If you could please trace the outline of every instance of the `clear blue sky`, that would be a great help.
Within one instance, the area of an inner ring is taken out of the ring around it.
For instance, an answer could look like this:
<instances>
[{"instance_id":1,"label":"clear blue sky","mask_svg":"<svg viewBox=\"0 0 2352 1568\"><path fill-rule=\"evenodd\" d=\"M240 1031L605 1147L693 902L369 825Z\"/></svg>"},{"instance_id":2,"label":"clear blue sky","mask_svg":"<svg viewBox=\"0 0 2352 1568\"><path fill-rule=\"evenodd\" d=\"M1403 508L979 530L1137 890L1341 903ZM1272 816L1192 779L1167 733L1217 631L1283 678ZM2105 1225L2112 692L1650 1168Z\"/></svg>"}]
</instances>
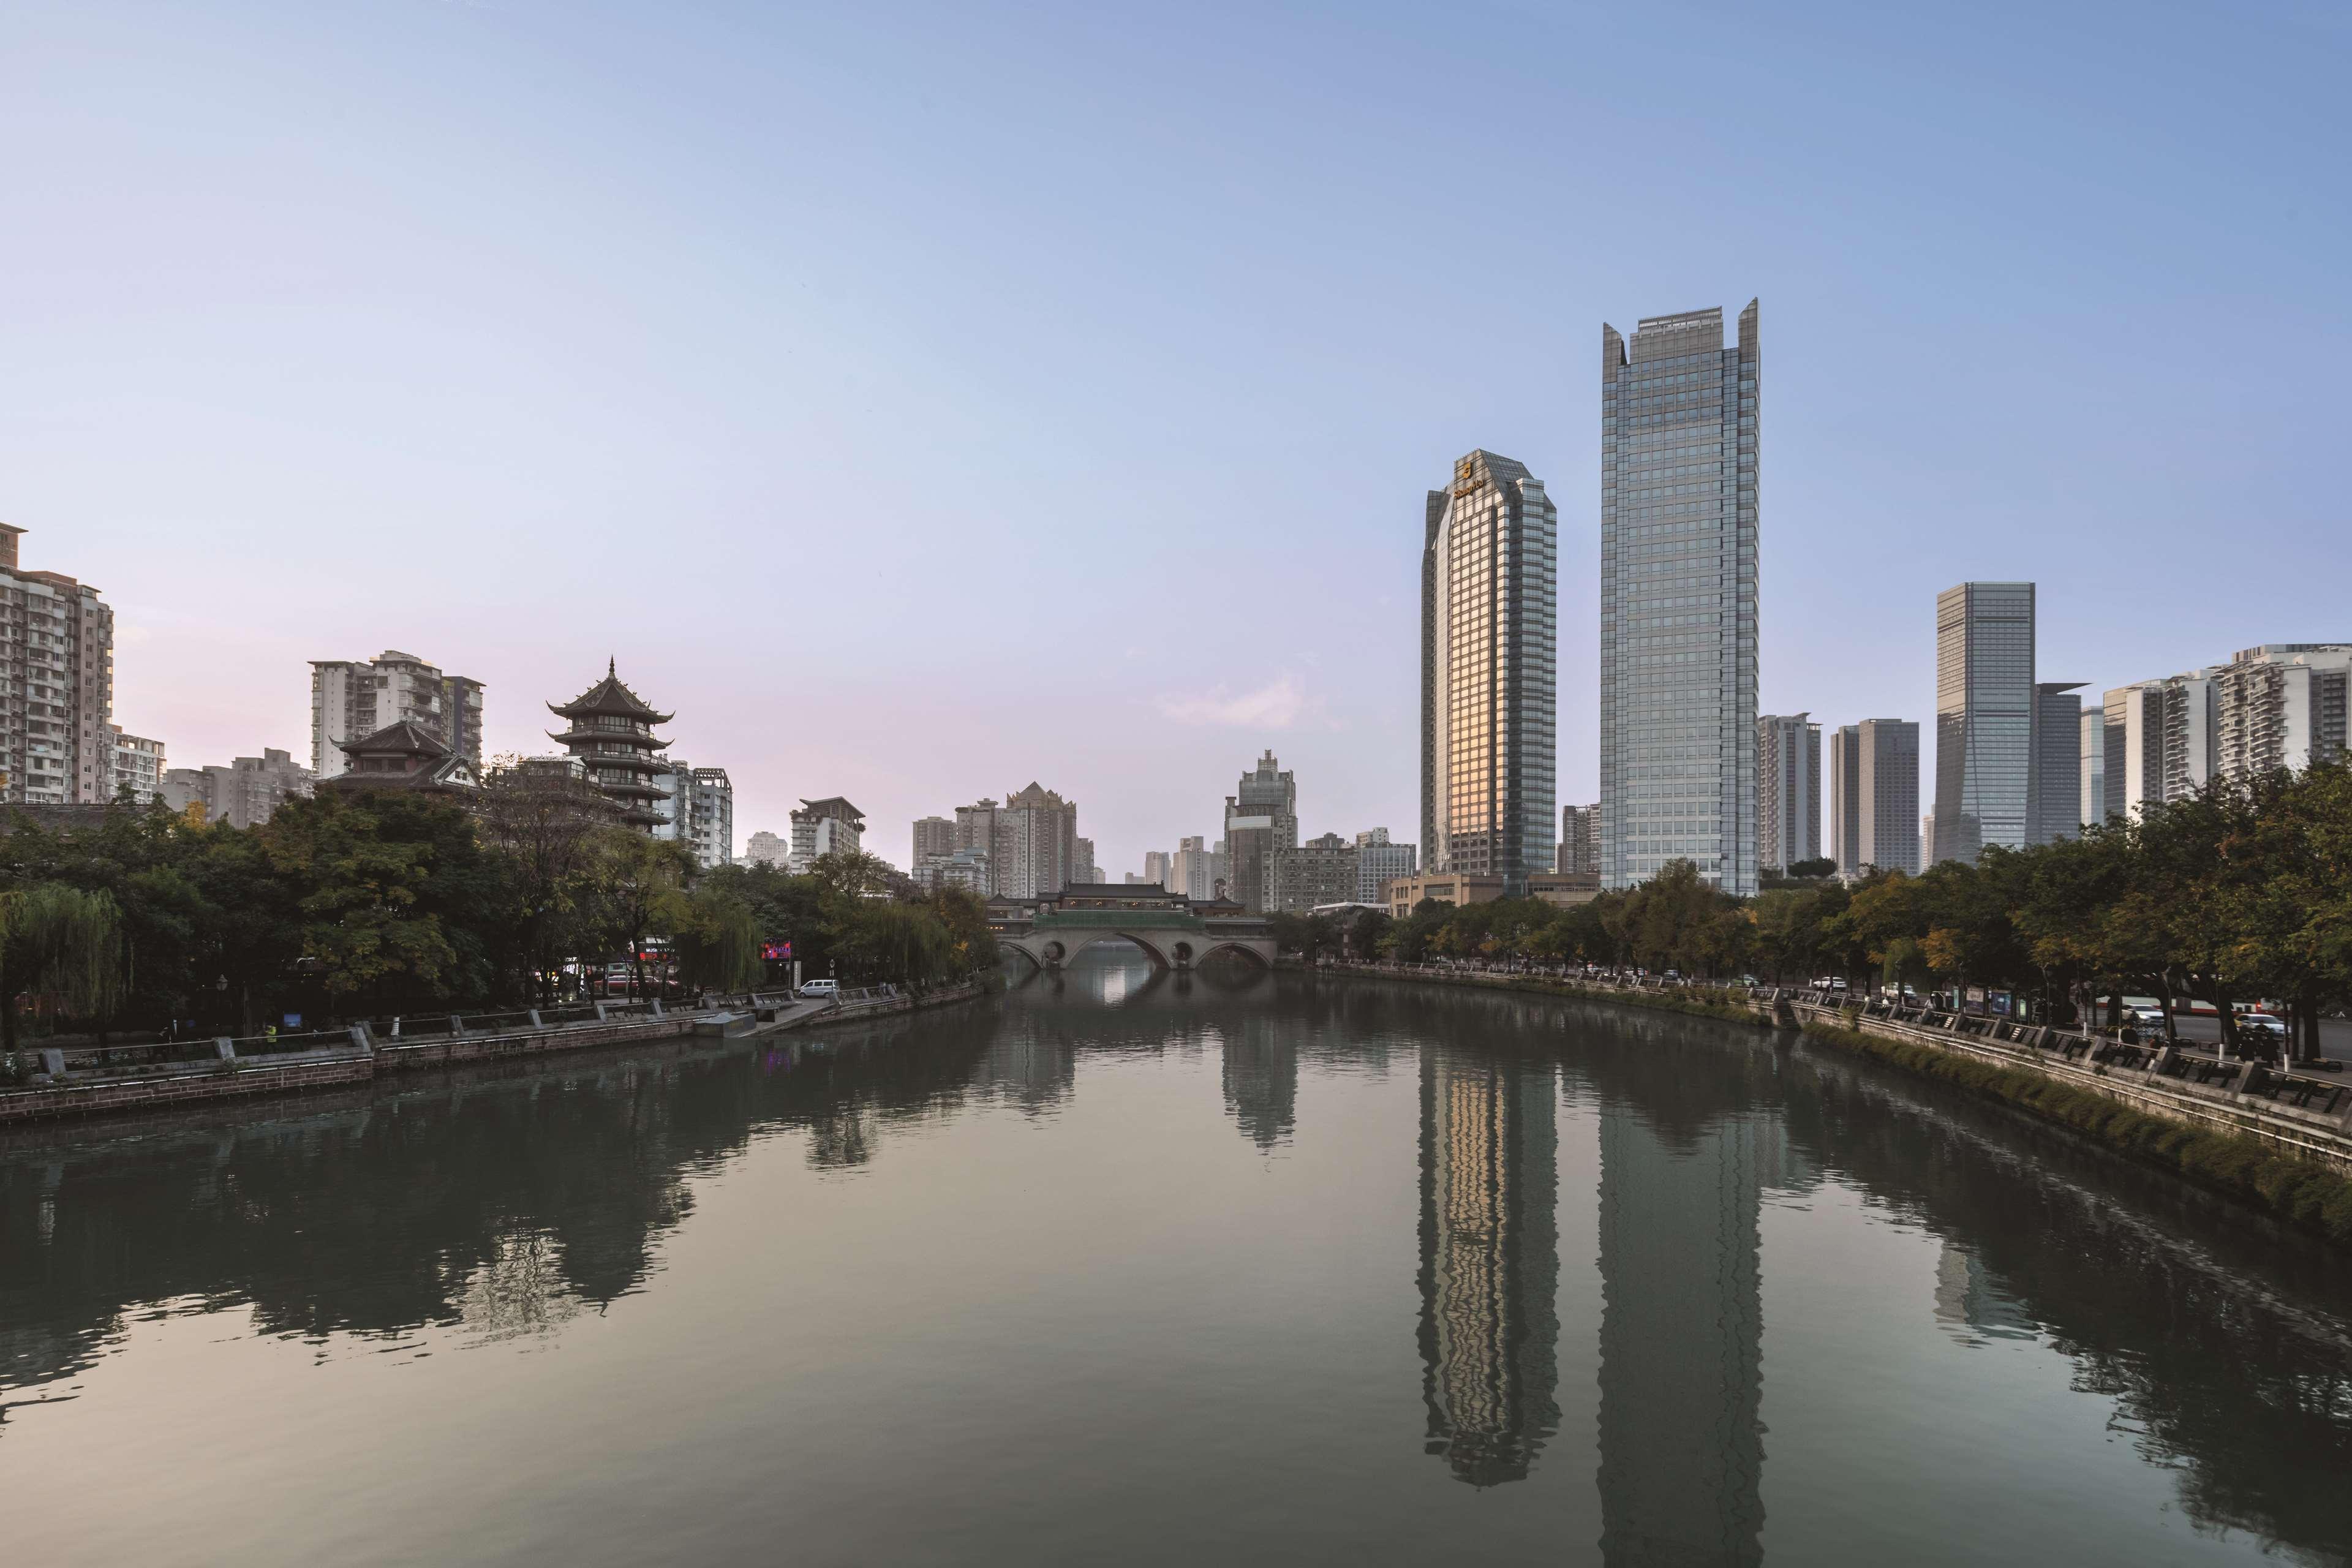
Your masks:
<instances>
[{"instance_id":1,"label":"clear blue sky","mask_svg":"<svg viewBox=\"0 0 2352 1568\"><path fill-rule=\"evenodd\" d=\"M869 812L869 846L903 863L910 817L1038 780L1074 797L1110 873L1215 822L1222 795L1265 745L1298 772L1304 831L1417 828L1417 570L1423 495L1473 446L1526 461L1561 503L1561 782L1576 799L1593 794L1600 323L1763 300L1763 706L1832 721L1932 712L1932 595L1963 577L2038 580L2042 677L2112 685L2215 660L2253 642L2352 637L2345 450L2352 14L2341 5L1973 6L781 5L457 3L130 5L29 1L0 16L5 238L0 253L0 519L26 528L26 562L99 583L121 617L117 718L190 764L308 742L306 660L402 647L486 681L494 749L541 750L542 703L584 688L611 654L646 698L677 710L676 752L733 773L740 835L783 824L794 798L845 793Z\"/></svg>"}]
</instances>

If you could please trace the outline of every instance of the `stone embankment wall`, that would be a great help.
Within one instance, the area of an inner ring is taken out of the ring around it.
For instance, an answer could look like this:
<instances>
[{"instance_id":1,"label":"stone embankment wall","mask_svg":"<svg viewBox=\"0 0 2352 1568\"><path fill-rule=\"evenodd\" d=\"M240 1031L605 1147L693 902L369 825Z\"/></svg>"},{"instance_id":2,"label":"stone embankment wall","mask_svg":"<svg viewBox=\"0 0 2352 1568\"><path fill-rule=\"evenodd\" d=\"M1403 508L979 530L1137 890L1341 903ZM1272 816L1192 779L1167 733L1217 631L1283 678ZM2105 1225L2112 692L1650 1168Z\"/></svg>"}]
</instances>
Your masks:
<instances>
[{"instance_id":1,"label":"stone embankment wall","mask_svg":"<svg viewBox=\"0 0 2352 1568\"><path fill-rule=\"evenodd\" d=\"M230 1056L213 1061L108 1072L68 1072L41 1079L26 1087L0 1089L0 1127L97 1116L155 1114L197 1104L364 1085L386 1076L675 1038L713 1032L720 1021L747 1016L741 1010L722 1008L557 1024L400 1037L373 1036L357 1029L352 1045L302 1053ZM847 1002L834 1007L814 1006L752 1031L758 1033L853 1021L971 1000L989 993L983 984L970 983L926 994Z\"/></svg>"}]
</instances>

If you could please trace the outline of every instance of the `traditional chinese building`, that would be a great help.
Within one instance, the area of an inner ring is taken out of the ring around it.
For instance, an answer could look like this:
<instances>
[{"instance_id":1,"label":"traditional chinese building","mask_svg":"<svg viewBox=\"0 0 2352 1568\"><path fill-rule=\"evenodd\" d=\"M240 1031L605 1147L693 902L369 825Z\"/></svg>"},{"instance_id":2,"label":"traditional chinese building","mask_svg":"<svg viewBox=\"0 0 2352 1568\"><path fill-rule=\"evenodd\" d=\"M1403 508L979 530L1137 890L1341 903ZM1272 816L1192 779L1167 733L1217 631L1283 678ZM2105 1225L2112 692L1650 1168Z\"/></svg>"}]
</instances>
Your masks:
<instances>
[{"instance_id":1,"label":"traditional chinese building","mask_svg":"<svg viewBox=\"0 0 2352 1568\"><path fill-rule=\"evenodd\" d=\"M568 721L565 731L549 733L583 766L588 780L615 805L623 822L647 833L667 819L656 807L666 793L653 781L668 765L656 757L668 743L652 734L654 725L669 723L674 715L655 710L618 679L611 661L605 678L580 697L564 705L549 704L551 711Z\"/></svg>"},{"instance_id":2,"label":"traditional chinese building","mask_svg":"<svg viewBox=\"0 0 2352 1568\"><path fill-rule=\"evenodd\" d=\"M434 794L462 801L478 795L479 782L470 763L435 735L412 722L402 721L354 741L334 742L347 759L343 771L330 777L322 787L345 790L401 789Z\"/></svg>"}]
</instances>

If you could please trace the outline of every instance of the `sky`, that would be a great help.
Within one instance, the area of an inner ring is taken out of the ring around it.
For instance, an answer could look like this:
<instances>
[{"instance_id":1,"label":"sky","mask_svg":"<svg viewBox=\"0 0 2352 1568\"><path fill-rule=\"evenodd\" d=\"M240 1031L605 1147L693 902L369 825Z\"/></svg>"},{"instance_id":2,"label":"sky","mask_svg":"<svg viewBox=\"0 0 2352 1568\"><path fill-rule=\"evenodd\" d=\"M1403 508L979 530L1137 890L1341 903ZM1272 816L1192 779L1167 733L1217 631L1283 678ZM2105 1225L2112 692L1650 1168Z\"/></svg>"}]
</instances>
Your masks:
<instances>
[{"instance_id":1,"label":"sky","mask_svg":"<svg viewBox=\"0 0 2352 1568\"><path fill-rule=\"evenodd\" d=\"M404 649L485 682L489 750L547 752L545 710L617 667L673 722L673 755L731 773L739 841L810 797L845 795L867 813L867 847L905 865L912 818L1039 782L1071 798L1111 878L1218 824L1223 797L1266 747L1297 773L1302 832L1418 831L1418 572L1425 495L1475 447L1526 462L1560 507L1560 787L1596 795L1600 327L1761 299L1762 710L1931 720L1935 593L1967 578L2040 583L2040 677L2109 687L2217 661L2258 642L2352 640L2345 448L2352 10L2316 4L2076 5L833 5L395 0L341 5L16 1L0 26L0 520L26 529L24 563L98 584L117 612L116 720L190 766L308 743L308 661Z\"/></svg>"}]
</instances>

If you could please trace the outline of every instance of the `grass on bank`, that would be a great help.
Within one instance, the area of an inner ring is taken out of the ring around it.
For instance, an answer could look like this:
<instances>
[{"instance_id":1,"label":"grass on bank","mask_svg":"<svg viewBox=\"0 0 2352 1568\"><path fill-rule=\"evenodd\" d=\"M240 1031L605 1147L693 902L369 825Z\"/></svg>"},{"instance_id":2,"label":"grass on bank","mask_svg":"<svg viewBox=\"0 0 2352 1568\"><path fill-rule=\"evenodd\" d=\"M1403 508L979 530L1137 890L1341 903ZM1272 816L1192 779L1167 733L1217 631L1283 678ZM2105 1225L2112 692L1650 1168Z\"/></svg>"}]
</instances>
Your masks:
<instances>
[{"instance_id":1,"label":"grass on bank","mask_svg":"<svg viewBox=\"0 0 2352 1568\"><path fill-rule=\"evenodd\" d=\"M2286 1153L2250 1135L2205 1129L2145 1112L2095 1092L2027 1069L2003 1067L1917 1044L1884 1038L1854 1029L1809 1023L1802 1031L1810 1037L1971 1089L2075 1131L2137 1159L2231 1196L2343 1247L2352 1247L2352 1179L2324 1164Z\"/></svg>"}]
</instances>

